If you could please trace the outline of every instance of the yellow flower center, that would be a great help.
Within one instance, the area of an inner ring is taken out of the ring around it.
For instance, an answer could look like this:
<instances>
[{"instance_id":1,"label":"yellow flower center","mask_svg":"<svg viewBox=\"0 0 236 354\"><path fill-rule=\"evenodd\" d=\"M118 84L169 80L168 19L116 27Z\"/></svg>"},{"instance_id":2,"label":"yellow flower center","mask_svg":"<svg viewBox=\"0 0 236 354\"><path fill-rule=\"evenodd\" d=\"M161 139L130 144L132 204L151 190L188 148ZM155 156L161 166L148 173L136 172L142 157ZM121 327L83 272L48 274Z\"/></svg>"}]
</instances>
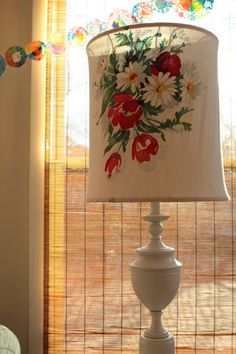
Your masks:
<instances>
[{"instance_id":1,"label":"yellow flower center","mask_svg":"<svg viewBox=\"0 0 236 354\"><path fill-rule=\"evenodd\" d=\"M137 77L138 75L135 73L131 73L129 77L131 81L134 81Z\"/></svg>"},{"instance_id":2,"label":"yellow flower center","mask_svg":"<svg viewBox=\"0 0 236 354\"><path fill-rule=\"evenodd\" d=\"M190 82L187 86L187 90L191 92L194 90L194 85L191 83Z\"/></svg>"},{"instance_id":3,"label":"yellow flower center","mask_svg":"<svg viewBox=\"0 0 236 354\"><path fill-rule=\"evenodd\" d=\"M157 86L156 90L158 93L162 93L163 92L165 88L163 84L161 84Z\"/></svg>"}]
</instances>

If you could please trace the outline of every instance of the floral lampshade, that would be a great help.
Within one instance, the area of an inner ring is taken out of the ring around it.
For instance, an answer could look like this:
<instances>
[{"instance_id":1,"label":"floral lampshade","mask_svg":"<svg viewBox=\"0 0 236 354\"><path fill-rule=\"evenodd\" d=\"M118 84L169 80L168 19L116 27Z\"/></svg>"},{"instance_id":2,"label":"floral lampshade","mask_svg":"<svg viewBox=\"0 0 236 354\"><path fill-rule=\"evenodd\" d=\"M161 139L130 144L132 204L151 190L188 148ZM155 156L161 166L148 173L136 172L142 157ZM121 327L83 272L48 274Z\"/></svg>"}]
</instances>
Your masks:
<instances>
[{"instance_id":1,"label":"floral lampshade","mask_svg":"<svg viewBox=\"0 0 236 354\"><path fill-rule=\"evenodd\" d=\"M225 184L222 163L219 126L219 114L217 68L217 58L218 40L213 34L203 29L188 25L155 23L134 25L105 32L92 39L87 46L90 77L90 154L88 192L88 201L166 201L227 200L228 196Z\"/></svg>"}]
</instances>

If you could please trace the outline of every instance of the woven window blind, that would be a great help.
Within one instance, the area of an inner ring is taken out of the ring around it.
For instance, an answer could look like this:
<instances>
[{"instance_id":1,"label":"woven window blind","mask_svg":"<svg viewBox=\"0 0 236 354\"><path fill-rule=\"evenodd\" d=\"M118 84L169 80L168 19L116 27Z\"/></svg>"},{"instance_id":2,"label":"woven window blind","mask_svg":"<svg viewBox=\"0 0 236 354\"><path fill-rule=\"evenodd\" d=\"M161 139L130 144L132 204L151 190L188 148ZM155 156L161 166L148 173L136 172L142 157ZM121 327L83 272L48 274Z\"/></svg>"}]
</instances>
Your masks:
<instances>
[{"instance_id":1,"label":"woven window blind","mask_svg":"<svg viewBox=\"0 0 236 354\"><path fill-rule=\"evenodd\" d=\"M45 330L44 354L114 354L118 353L131 354L138 353L138 340L140 332L148 326L150 317L145 308L141 306L131 287L129 264L134 258L136 248L145 243L147 236L147 224L141 218L149 212L149 205L145 203L85 203L88 161L87 118L86 109L87 105L86 90L82 83L82 72L76 73L74 64L87 76L84 50L71 48L67 54L47 57L47 113L46 118L45 173ZM225 125L224 154L226 181L231 198L230 202L205 203L161 203L161 212L170 216L164 225L163 237L167 244L176 248L177 257L183 264L181 285L177 296L164 312L163 323L175 336L177 354L193 354L216 353L231 354L236 353L236 306L235 301L236 247L235 237L236 148L235 124L236 108L233 100L235 77L235 50L231 42L236 35L236 15L233 4L234 0L229 0L224 7L224 19L227 23L226 41L227 55L222 61L222 67L227 66L228 72L224 71L220 85L222 96L222 121L227 116ZM55 36L64 39L68 26L68 14L75 0L48 0L48 39L53 40ZM77 11L82 27L86 22L91 3L87 0L76 0L79 6L72 11ZM75 113L70 109L73 95L76 96L77 107ZM77 118L78 124L73 126Z\"/></svg>"}]
</instances>

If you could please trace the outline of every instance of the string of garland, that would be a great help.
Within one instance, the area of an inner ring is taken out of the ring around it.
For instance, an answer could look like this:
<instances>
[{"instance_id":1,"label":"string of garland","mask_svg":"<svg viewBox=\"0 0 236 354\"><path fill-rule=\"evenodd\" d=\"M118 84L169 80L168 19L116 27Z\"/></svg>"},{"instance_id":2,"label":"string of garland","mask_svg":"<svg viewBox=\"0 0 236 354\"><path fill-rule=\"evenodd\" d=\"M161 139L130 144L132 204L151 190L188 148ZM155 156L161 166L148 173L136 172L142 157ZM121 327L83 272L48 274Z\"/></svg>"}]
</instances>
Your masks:
<instances>
[{"instance_id":1,"label":"string of garland","mask_svg":"<svg viewBox=\"0 0 236 354\"><path fill-rule=\"evenodd\" d=\"M26 60L29 59L38 61L42 59L48 52L52 54L59 55L65 52L67 44L70 45L83 45L89 39L98 34L110 29L113 29L132 24L143 23L150 20L155 12L164 13L168 12L170 9L174 9L179 16L191 20L195 20L201 18L207 14L213 7L214 0L150 0L152 1L140 2L133 7L131 12L119 8L109 15L106 22L95 19L87 24L86 28L80 27L74 27L70 29L67 35L67 42L59 41L45 43L39 40L32 41L24 48L16 45L8 48L4 56L0 54L0 79L5 72L8 65L13 68L18 68L25 64Z\"/></svg>"}]
</instances>

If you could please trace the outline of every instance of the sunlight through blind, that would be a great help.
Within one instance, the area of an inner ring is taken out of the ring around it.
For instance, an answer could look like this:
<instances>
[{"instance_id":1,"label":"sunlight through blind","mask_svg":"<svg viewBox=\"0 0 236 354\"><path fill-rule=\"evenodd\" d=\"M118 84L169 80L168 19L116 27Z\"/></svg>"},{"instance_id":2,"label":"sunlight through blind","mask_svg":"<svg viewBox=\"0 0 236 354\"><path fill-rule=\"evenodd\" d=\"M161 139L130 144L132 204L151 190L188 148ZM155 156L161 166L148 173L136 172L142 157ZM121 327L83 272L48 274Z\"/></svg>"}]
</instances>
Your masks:
<instances>
[{"instance_id":1,"label":"sunlight through blind","mask_svg":"<svg viewBox=\"0 0 236 354\"><path fill-rule=\"evenodd\" d=\"M149 212L149 205L145 203L85 203L88 162L88 96L86 82L88 78L86 54L84 48L70 46L65 55L47 57L47 94L45 186L45 354L93 354L138 353L138 340L140 332L148 326L150 317L145 308L141 306L131 286L129 265L135 257L135 249L146 242L148 225L141 218ZM236 8L233 0L215 2L215 8L205 19L193 24L207 27L220 37L220 55L219 59L222 130L224 134L224 155L226 182L232 201L212 203L162 203L161 212L170 216L166 222L163 237L167 244L176 248L177 257L183 264L181 285L177 297L164 312L163 323L175 336L177 354L193 354L215 353L232 354L236 352L235 259L235 237L236 141L236 105L233 99L234 90L236 53L233 43L236 33ZM118 5L114 0L95 2L91 0L48 0L48 35L52 40L55 35L64 38L67 31L74 26L85 26L94 18L102 18ZM119 1L118 7L131 9L134 1ZM170 21L170 14L161 14L158 21Z\"/></svg>"}]
</instances>

